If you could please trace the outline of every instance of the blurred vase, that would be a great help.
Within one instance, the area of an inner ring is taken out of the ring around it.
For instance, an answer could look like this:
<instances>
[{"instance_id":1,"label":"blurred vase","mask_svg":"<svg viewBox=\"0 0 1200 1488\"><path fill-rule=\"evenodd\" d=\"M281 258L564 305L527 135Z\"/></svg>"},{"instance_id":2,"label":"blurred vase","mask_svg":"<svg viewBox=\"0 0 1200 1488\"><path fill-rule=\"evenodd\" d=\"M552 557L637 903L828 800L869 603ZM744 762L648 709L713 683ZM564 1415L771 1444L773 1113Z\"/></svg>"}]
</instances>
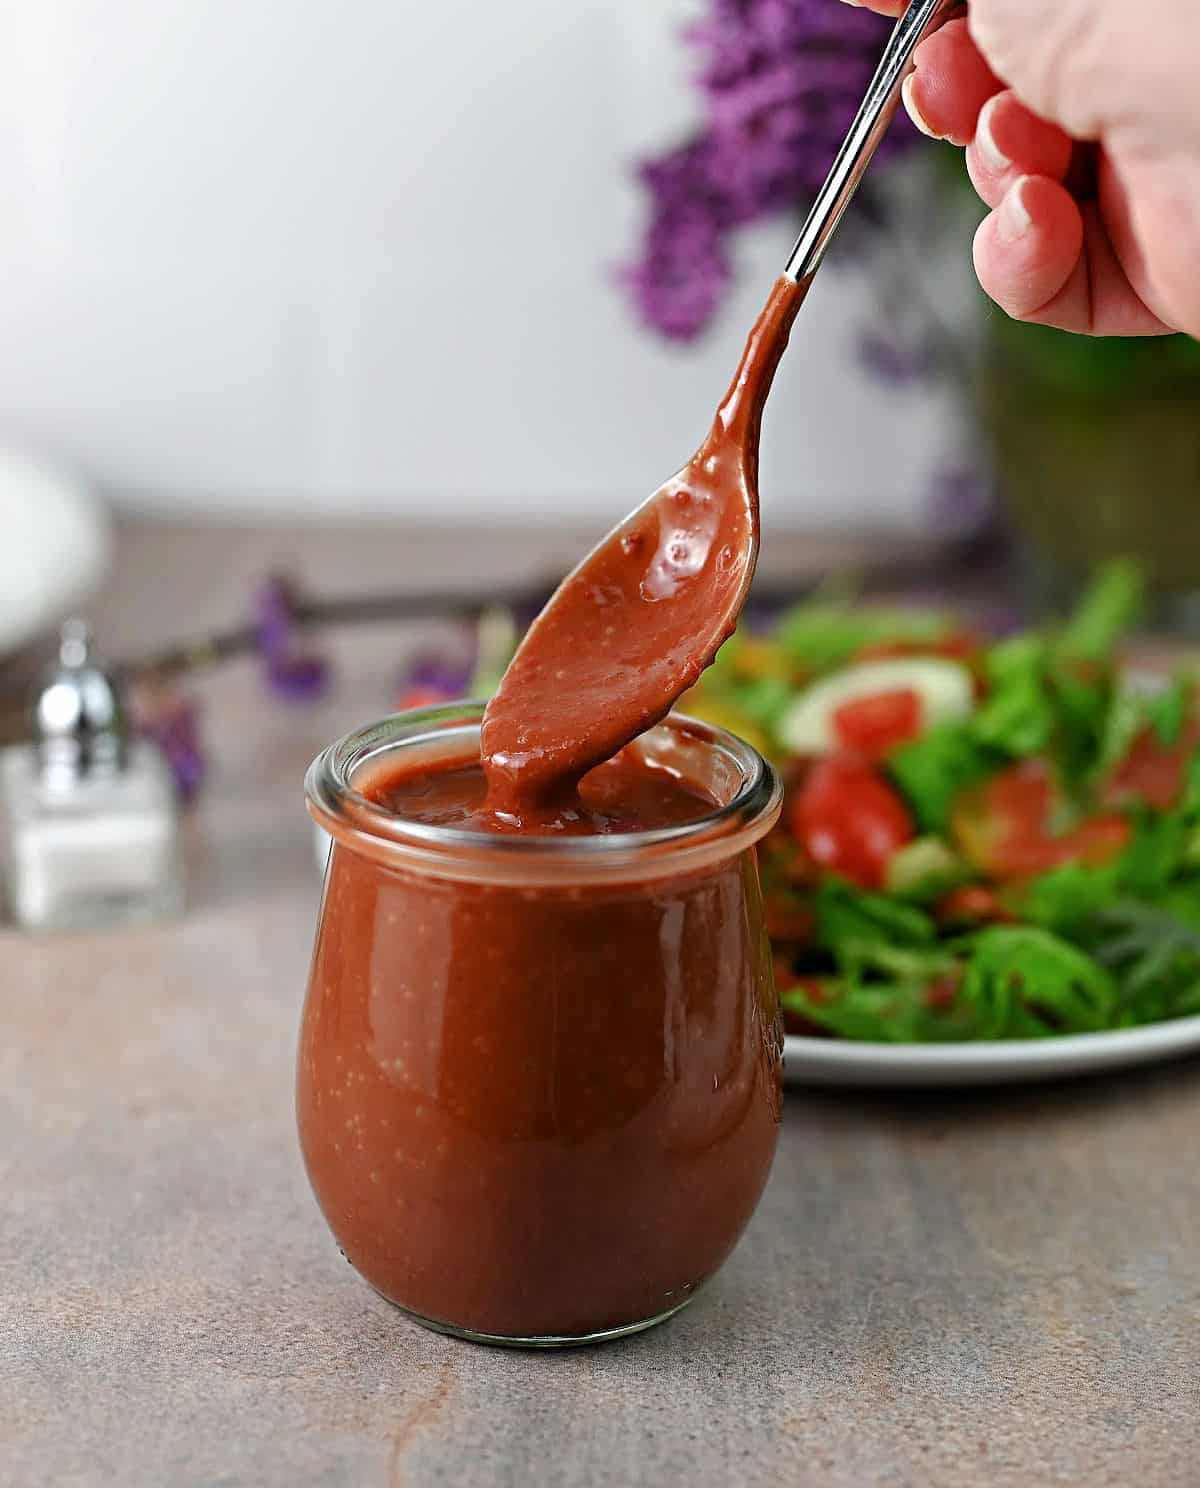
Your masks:
<instances>
[{"instance_id":1,"label":"blurred vase","mask_svg":"<svg viewBox=\"0 0 1200 1488\"><path fill-rule=\"evenodd\" d=\"M1094 566L1114 557L1131 555L1143 564L1153 592L1158 618L1190 631L1200 630L1200 345L1184 337L1126 340L1094 340L997 319L991 325L980 385L979 405L1010 516L1025 557L1031 600L1045 607L1068 601Z\"/></svg>"}]
</instances>

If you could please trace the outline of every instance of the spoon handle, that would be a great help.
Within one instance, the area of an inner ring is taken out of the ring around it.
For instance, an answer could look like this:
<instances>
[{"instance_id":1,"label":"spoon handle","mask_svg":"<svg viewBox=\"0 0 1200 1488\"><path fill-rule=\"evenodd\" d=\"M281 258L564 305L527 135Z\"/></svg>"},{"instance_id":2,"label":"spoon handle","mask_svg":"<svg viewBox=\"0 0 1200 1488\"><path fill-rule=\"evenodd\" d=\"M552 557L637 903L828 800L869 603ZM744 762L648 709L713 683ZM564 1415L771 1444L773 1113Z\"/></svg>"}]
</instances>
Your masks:
<instances>
[{"instance_id":1,"label":"spoon handle","mask_svg":"<svg viewBox=\"0 0 1200 1488\"><path fill-rule=\"evenodd\" d=\"M787 276L801 284L810 279L820 265L829 242L862 179L878 145L894 115L915 48L924 37L932 33L961 4L961 0L913 0L904 14L897 21L868 90L825 182L817 196L784 271Z\"/></svg>"}]
</instances>

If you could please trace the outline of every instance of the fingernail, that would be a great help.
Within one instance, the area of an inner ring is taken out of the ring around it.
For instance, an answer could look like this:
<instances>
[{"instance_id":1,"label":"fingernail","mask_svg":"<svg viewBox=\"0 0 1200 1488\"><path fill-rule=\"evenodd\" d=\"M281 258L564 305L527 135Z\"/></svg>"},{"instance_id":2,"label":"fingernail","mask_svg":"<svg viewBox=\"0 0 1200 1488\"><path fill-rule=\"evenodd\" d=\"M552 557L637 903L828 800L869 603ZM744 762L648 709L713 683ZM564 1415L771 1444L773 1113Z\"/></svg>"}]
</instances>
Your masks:
<instances>
[{"instance_id":1,"label":"fingernail","mask_svg":"<svg viewBox=\"0 0 1200 1488\"><path fill-rule=\"evenodd\" d=\"M843 3L860 8L862 4L862 0L843 0Z\"/></svg>"},{"instance_id":2,"label":"fingernail","mask_svg":"<svg viewBox=\"0 0 1200 1488\"><path fill-rule=\"evenodd\" d=\"M1024 235L1032 223L1032 218L1024 200L1024 190L1030 177L1021 177L1008 189L997 210L997 233L1004 242L1014 242Z\"/></svg>"},{"instance_id":3,"label":"fingernail","mask_svg":"<svg viewBox=\"0 0 1200 1488\"><path fill-rule=\"evenodd\" d=\"M913 123L922 133L931 138L937 139L941 138L925 119L915 101L914 94L914 86L916 73L910 73L906 78L902 86L902 98L906 109Z\"/></svg>"},{"instance_id":4,"label":"fingernail","mask_svg":"<svg viewBox=\"0 0 1200 1488\"><path fill-rule=\"evenodd\" d=\"M978 152L984 163L995 173L1002 173L1011 167L1012 161L1001 151L996 142L992 126L992 116L998 95L985 103L978 117L977 127L974 141Z\"/></svg>"}]
</instances>

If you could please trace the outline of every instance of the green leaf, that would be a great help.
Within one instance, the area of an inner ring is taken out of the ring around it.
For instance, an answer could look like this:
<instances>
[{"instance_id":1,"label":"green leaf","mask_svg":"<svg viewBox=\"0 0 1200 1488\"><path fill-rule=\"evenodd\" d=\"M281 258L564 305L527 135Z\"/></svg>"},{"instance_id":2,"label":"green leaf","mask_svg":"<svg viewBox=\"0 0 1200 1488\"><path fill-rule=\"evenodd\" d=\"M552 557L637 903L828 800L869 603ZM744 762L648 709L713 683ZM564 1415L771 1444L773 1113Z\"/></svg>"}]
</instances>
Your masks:
<instances>
[{"instance_id":1,"label":"green leaf","mask_svg":"<svg viewBox=\"0 0 1200 1488\"><path fill-rule=\"evenodd\" d=\"M1093 955L1116 977L1119 988L1119 1015L1124 1023L1147 1023L1200 1011L1200 885L1181 885L1162 903L1153 905L1133 899L1121 900L1095 916L1087 931Z\"/></svg>"},{"instance_id":2,"label":"green leaf","mask_svg":"<svg viewBox=\"0 0 1200 1488\"><path fill-rule=\"evenodd\" d=\"M949 632L950 624L944 617L926 612L884 611L865 608L849 603L825 601L805 603L785 613L778 622L774 634L775 641L794 664L811 673L823 672L844 664L866 646L887 642L935 643Z\"/></svg>"},{"instance_id":3,"label":"green leaf","mask_svg":"<svg viewBox=\"0 0 1200 1488\"><path fill-rule=\"evenodd\" d=\"M992 690L971 721L971 733L981 744L1019 758L1035 754L1045 748L1054 734L1056 721L1053 700L1046 681L1046 645L1036 634L1013 638L992 648L986 657L986 671Z\"/></svg>"},{"instance_id":4,"label":"green leaf","mask_svg":"<svg viewBox=\"0 0 1200 1488\"><path fill-rule=\"evenodd\" d=\"M854 971L836 978L809 979L780 993L784 1008L842 1037L881 1042L929 1042L972 1037L972 1028L953 1002L931 1001L930 990L940 982L955 983L960 969L957 957L941 947L905 948L876 944L864 950Z\"/></svg>"},{"instance_id":5,"label":"green leaf","mask_svg":"<svg viewBox=\"0 0 1200 1488\"><path fill-rule=\"evenodd\" d=\"M1156 696L1146 698L1146 713L1160 743L1167 748L1173 747L1178 741L1186 718L1191 691L1189 681L1181 676L1174 679L1169 687Z\"/></svg>"},{"instance_id":6,"label":"green leaf","mask_svg":"<svg viewBox=\"0 0 1200 1488\"><path fill-rule=\"evenodd\" d=\"M1114 692L1098 745L1097 755L1092 775L1097 778L1103 776L1126 757L1136 737L1146 720L1145 697L1130 688L1118 687Z\"/></svg>"},{"instance_id":7,"label":"green leaf","mask_svg":"<svg viewBox=\"0 0 1200 1488\"><path fill-rule=\"evenodd\" d=\"M1057 720L1056 747L1061 757L1063 778L1075 781L1086 781L1095 769L1103 747L1114 706L1116 691L1113 668L1082 667L1061 659L1051 659L1047 676Z\"/></svg>"},{"instance_id":8,"label":"green leaf","mask_svg":"<svg viewBox=\"0 0 1200 1488\"><path fill-rule=\"evenodd\" d=\"M1053 931L1068 933L1113 900L1117 890L1117 870L1115 866L1089 867L1079 864L1068 864L1027 880L1019 889L1008 896L1008 902L1014 910L1031 923Z\"/></svg>"},{"instance_id":9,"label":"green leaf","mask_svg":"<svg viewBox=\"0 0 1200 1488\"><path fill-rule=\"evenodd\" d=\"M1180 804L1178 809L1193 816L1200 816L1200 749L1198 749L1189 762Z\"/></svg>"},{"instance_id":10,"label":"green leaf","mask_svg":"<svg viewBox=\"0 0 1200 1488\"><path fill-rule=\"evenodd\" d=\"M1191 824L1182 812L1159 812L1146 808L1136 814L1132 840L1121 856L1118 866L1121 886L1135 894L1150 896L1166 887L1182 863L1191 835Z\"/></svg>"},{"instance_id":11,"label":"green leaf","mask_svg":"<svg viewBox=\"0 0 1200 1488\"><path fill-rule=\"evenodd\" d=\"M737 709L758 726L770 731L794 698L794 689L782 678L765 676L739 681L730 688L730 697Z\"/></svg>"},{"instance_id":12,"label":"green leaf","mask_svg":"<svg viewBox=\"0 0 1200 1488\"><path fill-rule=\"evenodd\" d=\"M1017 758L1029 757L1045 750L1054 734L1055 714L1051 698L1042 680L1026 675L997 689L978 711L972 723L972 732L981 743Z\"/></svg>"},{"instance_id":13,"label":"green leaf","mask_svg":"<svg viewBox=\"0 0 1200 1488\"><path fill-rule=\"evenodd\" d=\"M826 879L817 889L814 906L818 939L844 970L855 970L869 950L880 945L907 947L931 945L936 939L936 928L931 918L921 910L884 895L859 890L839 879Z\"/></svg>"},{"instance_id":14,"label":"green leaf","mask_svg":"<svg viewBox=\"0 0 1200 1488\"><path fill-rule=\"evenodd\" d=\"M1135 620L1141 607L1145 589L1144 574L1133 560L1107 564L1097 576L1078 605L1074 615L1057 637L1056 648L1060 654L1100 663L1109 659L1117 643Z\"/></svg>"},{"instance_id":15,"label":"green leaf","mask_svg":"<svg viewBox=\"0 0 1200 1488\"><path fill-rule=\"evenodd\" d=\"M1100 1030L1109 1026L1117 1004L1117 987L1111 974L1083 950L1046 930L1035 926L992 926L972 937L970 956L961 995L976 1010L985 1038L1033 1037Z\"/></svg>"},{"instance_id":16,"label":"green leaf","mask_svg":"<svg viewBox=\"0 0 1200 1488\"><path fill-rule=\"evenodd\" d=\"M936 834L946 827L952 803L962 790L987 776L995 767L996 755L981 746L973 736L969 723L948 723L934 728L925 734L894 749L886 761L888 770L905 797L923 831Z\"/></svg>"},{"instance_id":17,"label":"green leaf","mask_svg":"<svg viewBox=\"0 0 1200 1488\"><path fill-rule=\"evenodd\" d=\"M471 697L489 698L495 691L520 641L515 618L508 609L490 606L481 613L478 624L478 658L469 691Z\"/></svg>"},{"instance_id":18,"label":"green leaf","mask_svg":"<svg viewBox=\"0 0 1200 1488\"><path fill-rule=\"evenodd\" d=\"M1200 878L1193 877L1180 880L1168 888L1159 898L1158 905L1160 912L1165 913L1186 929L1200 933Z\"/></svg>"},{"instance_id":19,"label":"green leaf","mask_svg":"<svg viewBox=\"0 0 1200 1488\"><path fill-rule=\"evenodd\" d=\"M985 672L990 683L996 688L1018 680L1040 679L1045 671L1048 654L1045 639L1036 633L1026 633L1011 637L990 647L985 657Z\"/></svg>"},{"instance_id":20,"label":"green leaf","mask_svg":"<svg viewBox=\"0 0 1200 1488\"><path fill-rule=\"evenodd\" d=\"M782 616L774 632L774 639L791 661L807 671L820 671L842 664L866 643L871 633L871 628L860 612L848 606L812 603L793 608Z\"/></svg>"},{"instance_id":21,"label":"green leaf","mask_svg":"<svg viewBox=\"0 0 1200 1488\"><path fill-rule=\"evenodd\" d=\"M781 992L781 1003L786 1011L803 1018L837 1036L858 1041L897 1043L924 1041L926 1020L920 1002L911 989L890 985L866 986L844 981L828 981L819 996L809 986L797 985Z\"/></svg>"}]
</instances>

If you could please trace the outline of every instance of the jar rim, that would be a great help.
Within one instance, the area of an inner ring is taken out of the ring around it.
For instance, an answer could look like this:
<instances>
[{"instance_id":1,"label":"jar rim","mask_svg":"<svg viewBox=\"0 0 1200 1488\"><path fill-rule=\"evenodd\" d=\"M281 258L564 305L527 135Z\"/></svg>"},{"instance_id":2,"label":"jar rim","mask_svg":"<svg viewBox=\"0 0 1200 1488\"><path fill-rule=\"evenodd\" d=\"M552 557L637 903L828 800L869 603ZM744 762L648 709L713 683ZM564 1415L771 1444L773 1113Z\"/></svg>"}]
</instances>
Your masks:
<instances>
[{"instance_id":1,"label":"jar rim","mask_svg":"<svg viewBox=\"0 0 1200 1488\"><path fill-rule=\"evenodd\" d=\"M652 744L666 732L709 753L718 752L737 778L729 799L687 821L640 831L587 836L485 834L478 831L408 820L374 802L354 787L354 777L371 762L406 748L416 748L439 740L477 741L485 703L473 699L407 710L353 730L322 751L311 764L304 780L308 812L335 840L385 862L442 876L488 881L498 878L558 881L569 870L571 883L631 875L641 878L656 876L657 867L671 874L734 854L757 841L776 823L782 803L782 787L776 771L751 745L713 724L674 713L640 737Z\"/></svg>"}]
</instances>

